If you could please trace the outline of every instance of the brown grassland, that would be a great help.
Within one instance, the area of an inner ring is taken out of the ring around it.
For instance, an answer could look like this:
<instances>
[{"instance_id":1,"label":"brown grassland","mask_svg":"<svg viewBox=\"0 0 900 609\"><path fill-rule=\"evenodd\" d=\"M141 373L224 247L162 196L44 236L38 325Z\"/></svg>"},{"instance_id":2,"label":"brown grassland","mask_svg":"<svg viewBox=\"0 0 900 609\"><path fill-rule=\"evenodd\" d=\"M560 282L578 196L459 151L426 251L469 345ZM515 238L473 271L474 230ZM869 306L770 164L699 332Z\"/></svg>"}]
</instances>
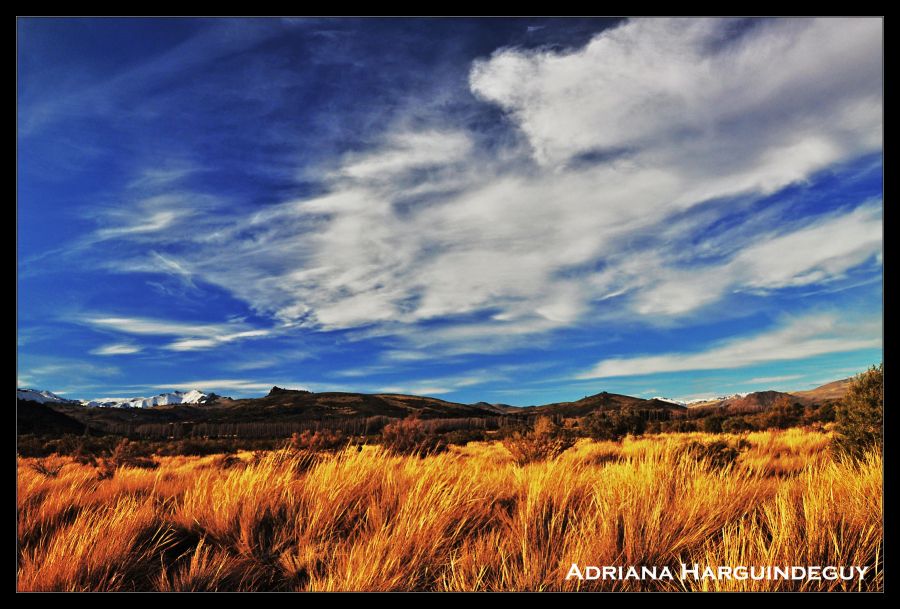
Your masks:
<instances>
[{"instance_id":1,"label":"brown grassland","mask_svg":"<svg viewBox=\"0 0 900 609\"><path fill-rule=\"evenodd\" d=\"M796 428L728 436L697 433L650 435L612 443L582 440L555 458L518 465L500 442L479 442L423 457L395 455L376 445L312 455L290 450L197 457L155 457L157 469L119 467L110 478L68 457L18 458L18 590L452 590L882 590L882 460L874 451L857 461L834 457L827 432ZM864 582L795 581L566 581L570 565L678 565L682 562L715 565L870 565ZM720 439L743 447L736 461L723 464L684 449L690 443L710 443Z\"/></svg>"}]
</instances>

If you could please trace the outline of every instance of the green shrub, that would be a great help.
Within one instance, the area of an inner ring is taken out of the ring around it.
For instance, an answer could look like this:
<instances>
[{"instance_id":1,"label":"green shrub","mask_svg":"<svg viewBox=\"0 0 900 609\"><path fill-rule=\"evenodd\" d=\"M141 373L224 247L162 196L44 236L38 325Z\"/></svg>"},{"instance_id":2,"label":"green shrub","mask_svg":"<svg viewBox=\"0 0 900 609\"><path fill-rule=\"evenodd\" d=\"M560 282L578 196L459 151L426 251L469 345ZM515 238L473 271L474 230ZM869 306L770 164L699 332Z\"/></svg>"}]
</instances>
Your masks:
<instances>
[{"instance_id":1,"label":"green shrub","mask_svg":"<svg viewBox=\"0 0 900 609\"><path fill-rule=\"evenodd\" d=\"M583 427L588 436L596 440L618 440L627 435L642 435L646 428L646 421L638 410L628 407L624 407L620 409L596 412L585 418Z\"/></svg>"},{"instance_id":2,"label":"green shrub","mask_svg":"<svg viewBox=\"0 0 900 609\"><path fill-rule=\"evenodd\" d=\"M711 433L721 433L723 430L723 424L725 420L724 416L716 414L705 417L702 421L702 428L704 432Z\"/></svg>"},{"instance_id":3,"label":"green shrub","mask_svg":"<svg viewBox=\"0 0 900 609\"><path fill-rule=\"evenodd\" d=\"M786 396L782 396L776 400L774 404L764 413L762 417L765 427L770 428L784 429L798 425L803 418L804 412L803 406L799 403Z\"/></svg>"},{"instance_id":4,"label":"green shrub","mask_svg":"<svg viewBox=\"0 0 900 609\"><path fill-rule=\"evenodd\" d=\"M750 431L755 429L754 425L745 417L741 416L732 416L724 419L721 424L721 431L724 433L740 433L746 431Z\"/></svg>"},{"instance_id":5,"label":"green shrub","mask_svg":"<svg viewBox=\"0 0 900 609\"><path fill-rule=\"evenodd\" d=\"M883 439L883 363L858 375L852 381L847 394L838 404L835 410L835 428L836 434L834 446L838 452L857 457L873 447L881 447Z\"/></svg>"}]
</instances>

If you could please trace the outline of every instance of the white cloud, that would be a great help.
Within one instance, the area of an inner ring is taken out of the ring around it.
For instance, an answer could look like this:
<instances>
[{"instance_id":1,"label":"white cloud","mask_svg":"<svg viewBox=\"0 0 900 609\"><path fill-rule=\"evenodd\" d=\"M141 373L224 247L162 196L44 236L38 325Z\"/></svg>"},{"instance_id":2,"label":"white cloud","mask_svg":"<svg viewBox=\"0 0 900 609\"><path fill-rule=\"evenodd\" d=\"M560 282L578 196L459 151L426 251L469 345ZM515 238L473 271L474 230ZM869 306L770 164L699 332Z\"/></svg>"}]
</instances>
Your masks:
<instances>
[{"instance_id":1,"label":"white cloud","mask_svg":"<svg viewBox=\"0 0 900 609\"><path fill-rule=\"evenodd\" d=\"M472 375L455 375L437 378L415 380L401 385L391 385L379 387L374 390L380 393L391 393L421 395L437 395L450 393L466 387L474 386L497 380L500 377L474 374Z\"/></svg>"},{"instance_id":2,"label":"white cloud","mask_svg":"<svg viewBox=\"0 0 900 609\"><path fill-rule=\"evenodd\" d=\"M655 149L654 156L672 162L671 155L687 155L686 162L697 164L691 157L718 149L721 162L757 160L758 169L776 170L757 182L771 186L801 178L814 166L831 160L849 145L868 148L880 141L881 48L882 24L881 19L774 20L762 23L735 42L723 45L724 20L640 19L599 34L584 48L569 52L502 50L487 60L476 63L471 74L472 89L484 99L498 103L514 117L528 137L537 159L544 164L561 164L578 154L600 150ZM857 123L848 131L846 121L831 125L810 112L812 108L829 116L846 114ZM751 137L751 146L721 146L728 137L741 134ZM758 143L761 138L769 143L761 150Z\"/></svg>"},{"instance_id":3,"label":"white cloud","mask_svg":"<svg viewBox=\"0 0 900 609\"><path fill-rule=\"evenodd\" d=\"M99 239L109 239L117 237L123 237L132 236L145 233L154 233L165 229L173 225L179 214L172 210L162 210L153 212L143 219L138 223L111 228L98 231L97 235Z\"/></svg>"},{"instance_id":4,"label":"white cloud","mask_svg":"<svg viewBox=\"0 0 900 609\"><path fill-rule=\"evenodd\" d=\"M829 215L785 232L758 235L732 258L716 265L696 266L688 268L678 268L659 260L635 269L638 273L619 277L618 281L632 284L644 282L645 286L636 297L636 308L645 315L673 315L687 312L714 301L731 291L769 290L830 281L842 278L846 272L868 261L879 259L883 249L881 201L859 207L849 212Z\"/></svg>"},{"instance_id":5,"label":"white cloud","mask_svg":"<svg viewBox=\"0 0 900 609\"><path fill-rule=\"evenodd\" d=\"M177 351L182 351L199 350L213 348L223 344L250 338L260 338L268 336L273 333L268 330L249 330L230 334L224 334L207 338L192 338L180 339L166 346L166 349Z\"/></svg>"},{"instance_id":6,"label":"white cloud","mask_svg":"<svg viewBox=\"0 0 900 609\"><path fill-rule=\"evenodd\" d=\"M726 40L727 20L637 20L595 36L584 48L563 52L507 48L472 66L470 87L483 100L503 109L527 140L528 150L480 151L472 134L446 126L448 117L437 117L441 127L387 131L382 141L366 152L346 155L326 179L331 191L314 198L280 203L242 214L203 200L189 206L164 200L141 204L141 224L123 212L117 224L100 229L105 238L152 237L154 253L112 262L122 271L156 270L216 285L280 322L321 329L347 329L400 337L407 347L434 349L449 344L480 350L504 349L538 335L605 317L678 318L715 303L734 291L760 291L832 281L880 254L880 203L798 223L757 225L732 241L717 264L689 255L719 246L705 241L701 231L732 210L729 202L713 205L691 223L683 215L712 198L769 193L825 168L881 149L882 21L861 19L763 21L734 41ZM242 338L239 330L208 327L177 329L171 350L202 349ZM416 324L437 318L448 324L423 332ZM191 215L168 219L165 213L186 207ZM140 324L130 323L120 331L141 333ZM165 247L186 244L174 256Z\"/></svg>"},{"instance_id":7,"label":"white cloud","mask_svg":"<svg viewBox=\"0 0 900 609\"><path fill-rule=\"evenodd\" d=\"M123 317L110 317L88 316L82 320L91 325L112 329L123 333L139 335L158 335L167 336L190 335L219 334L223 331L224 326L213 324L193 324L145 318Z\"/></svg>"},{"instance_id":8,"label":"white cloud","mask_svg":"<svg viewBox=\"0 0 900 609\"><path fill-rule=\"evenodd\" d=\"M771 288L804 285L842 276L846 271L880 255L883 247L882 237L883 225L881 214L881 201L873 204L862 206L846 214L829 217L792 232L777 236L745 248L733 261L731 270L746 269L747 279L745 283L746 287Z\"/></svg>"},{"instance_id":9,"label":"white cloud","mask_svg":"<svg viewBox=\"0 0 900 609\"><path fill-rule=\"evenodd\" d=\"M142 347L129 343L114 343L92 350L91 353L97 355L121 355L138 353L142 351Z\"/></svg>"},{"instance_id":10,"label":"white cloud","mask_svg":"<svg viewBox=\"0 0 900 609\"><path fill-rule=\"evenodd\" d=\"M354 179L383 181L398 178L407 172L419 169L440 167L461 162L466 159L472 148L472 143L465 134L458 132L423 131L425 132L406 132L395 134L377 152L361 155L349 155L345 160L339 175Z\"/></svg>"},{"instance_id":11,"label":"white cloud","mask_svg":"<svg viewBox=\"0 0 900 609\"><path fill-rule=\"evenodd\" d=\"M249 391L267 391L273 387L273 383L242 379L215 379L211 380L199 380L151 386L155 389L159 389L190 390L194 389L203 390L218 390ZM275 383L274 385L284 388L288 388L302 390L307 390L303 384L287 383L280 384Z\"/></svg>"},{"instance_id":12,"label":"white cloud","mask_svg":"<svg viewBox=\"0 0 900 609\"><path fill-rule=\"evenodd\" d=\"M880 321L872 320L856 324L843 321L838 315L820 314L791 320L778 329L755 336L730 339L701 352L675 352L658 355L605 359L576 378L582 379L601 378L699 370L731 369L769 362L799 359L832 353L881 348Z\"/></svg>"},{"instance_id":13,"label":"white cloud","mask_svg":"<svg viewBox=\"0 0 900 609\"><path fill-rule=\"evenodd\" d=\"M87 316L81 320L85 323L95 327L133 335L160 336L173 336L179 338L163 347L170 350L183 351L209 349L228 343L247 339L260 338L272 335L276 330L251 328L243 323L215 324L194 324L144 318ZM112 353L100 353L106 355Z\"/></svg>"}]
</instances>

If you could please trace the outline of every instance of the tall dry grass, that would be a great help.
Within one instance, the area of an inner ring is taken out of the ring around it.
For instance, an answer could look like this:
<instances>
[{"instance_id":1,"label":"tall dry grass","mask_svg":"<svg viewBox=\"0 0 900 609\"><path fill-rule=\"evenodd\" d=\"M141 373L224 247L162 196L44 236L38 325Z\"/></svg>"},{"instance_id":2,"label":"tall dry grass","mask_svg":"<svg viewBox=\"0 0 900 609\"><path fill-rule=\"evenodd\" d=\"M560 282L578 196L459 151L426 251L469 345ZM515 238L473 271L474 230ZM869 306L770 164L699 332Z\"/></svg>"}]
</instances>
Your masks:
<instances>
[{"instance_id":1,"label":"tall dry grass","mask_svg":"<svg viewBox=\"0 0 900 609\"><path fill-rule=\"evenodd\" d=\"M618 443L581 441L555 459L518 465L500 443L479 443L424 457L393 455L374 445L316 457L285 451L238 455L239 460L216 457L159 457L160 467L154 470L120 467L110 479L98 480L94 468L57 456L37 467L34 459L18 460L19 553L17 587L21 590L509 590L850 589L855 583L772 581L584 581L564 579L571 565L678 565L682 562L718 565L870 565L862 589L882 589L882 464L879 454L870 454L861 462L839 461L830 456L825 434L796 429L747 434L738 460L726 465L684 449L689 443L737 442L738 437L686 434L650 436Z\"/></svg>"}]
</instances>

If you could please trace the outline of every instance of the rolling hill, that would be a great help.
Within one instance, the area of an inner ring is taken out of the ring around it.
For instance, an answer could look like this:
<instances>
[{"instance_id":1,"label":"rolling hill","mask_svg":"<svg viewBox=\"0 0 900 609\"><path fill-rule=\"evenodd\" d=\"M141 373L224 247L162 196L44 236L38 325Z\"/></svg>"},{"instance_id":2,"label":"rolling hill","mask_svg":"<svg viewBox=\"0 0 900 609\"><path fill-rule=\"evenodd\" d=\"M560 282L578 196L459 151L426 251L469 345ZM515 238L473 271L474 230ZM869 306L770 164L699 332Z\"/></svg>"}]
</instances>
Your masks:
<instances>
[{"instance_id":1,"label":"rolling hill","mask_svg":"<svg viewBox=\"0 0 900 609\"><path fill-rule=\"evenodd\" d=\"M730 414L752 413L766 410L779 400L786 398L806 405L842 397L851 379L844 379L807 391L791 393L763 391L731 396L688 406L663 399L644 399L625 395L603 392L574 401L522 407L482 402L463 404L431 397L397 394L369 394L342 392L317 393L273 387L267 395L257 398L234 399L196 392L176 395L180 399L197 393L204 397L195 401L156 400L156 405L105 408L61 399L48 392L29 391L26 397L38 396L47 403L18 400L19 433L79 433L86 426L96 429L178 424L293 424L320 421L356 421L378 417L396 419L414 416L424 419L457 419L511 417L523 418L544 415L567 417L583 417L595 412L626 408L656 412L666 418L684 413L720 409Z\"/></svg>"},{"instance_id":2,"label":"rolling hill","mask_svg":"<svg viewBox=\"0 0 900 609\"><path fill-rule=\"evenodd\" d=\"M816 401L823 400L834 400L843 398L847 393L853 379L852 377L831 382L810 390L792 392L792 395L799 397Z\"/></svg>"},{"instance_id":3,"label":"rolling hill","mask_svg":"<svg viewBox=\"0 0 900 609\"><path fill-rule=\"evenodd\" d=\"M261 415L294 416L301 418L380 416L403 418L414 414L424 418L443 418L495 416L497 412L479 406L450 402L435 398L397 394L370 394L335 392L314 393L307 391L283 389L274 386L267 395L261 398L240 399L212 404L210 408L222 409L230 412L257 413Z\"/></svg>"},{"instance_id":4,"label":"rolling hill","mask_svg":"<svg viewBox=\"0 0 900 609\"><path fill-rule=\"evenodd\" d=\"M602 392L597 394L585 397L578 401L555 403L539 406L528 407L519 411L537 415L539 414L558 415L577 417L585 416L596 411L613 410L628 407L643 410L660 410L683 411L685 407L671 402L655 399L648 400L624 395Z\"/></svg>"},{"instance_id":5,"label":"rolling hill","mask_svg":"<svg viewBox=\"0 0 900 609\"><path fill-rule=\"evenodd\" d=\"M722 409L732 414L757 412L767 410L781 399L785 398L793 402L808 403L812 401L794 394L775 391L762 391L732 396L722 399L694 404L690 407L695 410L704 409Z\"/></svg>"}]
</instances>

